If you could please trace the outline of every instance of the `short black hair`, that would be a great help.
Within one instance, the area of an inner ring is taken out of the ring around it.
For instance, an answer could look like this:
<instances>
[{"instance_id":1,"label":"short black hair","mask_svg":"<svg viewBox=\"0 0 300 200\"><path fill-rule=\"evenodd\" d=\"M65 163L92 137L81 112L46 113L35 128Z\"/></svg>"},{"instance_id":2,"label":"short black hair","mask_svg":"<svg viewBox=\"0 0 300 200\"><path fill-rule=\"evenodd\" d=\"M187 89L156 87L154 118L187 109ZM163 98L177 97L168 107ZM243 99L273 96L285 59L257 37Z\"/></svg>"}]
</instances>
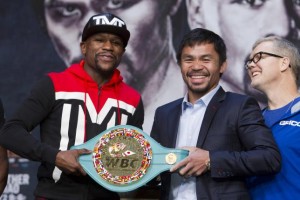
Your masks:
<instances>
[{"instance_id":1,"label":"short black hair","mask_svg":"<svg viewBox=\"0 0 300 200\"><path fill-rule=\"evenodd\" d=\"M221 37L215 33L209 30L201 28L196 28L185 34L179 45L179 47L176 55L177 61L179 65L181 60L182 51L185 46L193 46L197 44L213 44L215 49L219 56L220 60L220 65L225 62L227 58L226 51L226 47L225 43Z\"/></svg>"}]
</instances>

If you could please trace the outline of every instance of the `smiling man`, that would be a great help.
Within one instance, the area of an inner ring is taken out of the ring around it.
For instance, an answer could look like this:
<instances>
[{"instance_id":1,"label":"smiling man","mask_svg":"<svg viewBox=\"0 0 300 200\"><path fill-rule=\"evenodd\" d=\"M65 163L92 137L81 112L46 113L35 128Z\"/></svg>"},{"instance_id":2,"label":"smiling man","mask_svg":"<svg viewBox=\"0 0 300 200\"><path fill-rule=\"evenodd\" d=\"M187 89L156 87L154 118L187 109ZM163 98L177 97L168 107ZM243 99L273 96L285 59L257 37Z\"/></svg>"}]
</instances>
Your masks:
<instances>
[{"instance_id":1,"label":"smiling man","mask_svg":"<svg viewBox=\"0 0 300 200\"><path fill-rule=\"evenodd\" d=\"M161 174L162 185L161 198L165 200L174 199L180 200L185 199L225 199L236 200L240 199L251 200L246 185L246 177L252 175L272 174L279 171L281 157L271 132L265 125L258 103L254 98L230 92L225 92L219 83L221 78L227 67L226 47L222 38L213 32L205 29L197 28L186 34L179 47L177 58L183 79L187 87L188 91L184 97L162 106L156 110L151 136L164 146L172 148L184 148L190 151L189 156L171 168L172 174L168 172Z\"/></svg>"},{"instance_id":2,"label":"smiling man","mask_svg":"<svg viewBox=\"0 0 300 200\"><path fill-rule=\"evenodd\" d=\"M254 45L249 59L246 63L246 68L251 79L251 86L265 94L268 100L268 107L263 110L263 114L267 125L271 129L282 156L282 168L280 173L271 176L255 177L250 179L249 184L250 189L253 200L291 200L298 199L300 195L300 185L297 183L300 178L300 159L299 155L300 149L299 142L300 144L300 95L298 90L299 84L300 62L300 56L296 46L292 43L280 37L273 36L259 39Z\"/></svg>"},{"instance_id":3,"label":"smiling man","mask_svg":"<svg viewBox=\"0 0 300 200\"><path fill-rule=\"evenodd\" d=\"M80 47L84 59L79 62L73 64L63 72L51 73L46 76L34 87L29 96L13 116L5 124L0 135L0 145L25 158L41 162L38 172L38 182L35 192L36 200L60 199L69 200L119 200L119 195L104 188L88 177L77 159L81 154L90 154L91 152L85 149L70 150L71 146L82 144L107 129L117 125L131 125L141 128L143 123L144 111L141 96L136 90L124 83L118 68L130 37L125 21L110 13L101 13L91 17L84 26L81 38ZM30 134L33 129L40 125L40 141Z\"/></svg>"}]
</instances>

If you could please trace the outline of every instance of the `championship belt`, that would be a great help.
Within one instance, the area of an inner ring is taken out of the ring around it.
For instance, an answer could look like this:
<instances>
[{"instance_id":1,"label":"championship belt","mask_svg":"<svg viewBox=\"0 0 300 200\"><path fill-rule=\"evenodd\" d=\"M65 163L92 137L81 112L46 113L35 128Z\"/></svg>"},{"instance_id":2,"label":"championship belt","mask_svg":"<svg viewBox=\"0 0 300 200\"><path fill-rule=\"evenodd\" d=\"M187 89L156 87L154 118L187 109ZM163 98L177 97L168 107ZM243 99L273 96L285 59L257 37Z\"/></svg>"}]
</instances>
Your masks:
<instances>
[{"instance_id":1,"label":"championship belt","mask_svg":"<svg viewBox=\"0 0 300 200\"><path fill-rule=\"evenodd\" d=\"M144 185L162 172L169 170L172 166L185 158L190 153L186 150L167 148L162 146L147 134L140 129L136 127L128 125L119 125L106 130L83 144L71 147L71 149L80 149L84 148L92 151L92 154L83 155L79 156L79 162L88 175L92 178L99 184L109 190L117 192L126 192L134 190Z\"/></svg>"}]
</instances>

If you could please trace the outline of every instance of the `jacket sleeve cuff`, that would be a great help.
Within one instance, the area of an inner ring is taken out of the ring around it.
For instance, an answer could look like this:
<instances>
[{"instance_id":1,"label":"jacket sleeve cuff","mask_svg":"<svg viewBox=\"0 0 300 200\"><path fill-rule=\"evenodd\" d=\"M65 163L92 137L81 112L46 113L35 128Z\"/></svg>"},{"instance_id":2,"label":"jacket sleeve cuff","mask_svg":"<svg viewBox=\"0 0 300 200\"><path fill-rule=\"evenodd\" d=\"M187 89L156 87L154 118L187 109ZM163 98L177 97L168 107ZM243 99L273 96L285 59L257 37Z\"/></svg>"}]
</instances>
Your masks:
<instances>
[{"instance_id":1,"label":"jacket sleeve cuff","mask_svg":"<svg viewBox=\"0 0 300 200\"><path fill-rule=\"evenodd\" d=\"M56 157L58 153L61 150L56 149L52 147L48 147L45 151L42 159L44 159L42 160L48 163L53 164L55 165Z\"/></svg>"}]
</instances>

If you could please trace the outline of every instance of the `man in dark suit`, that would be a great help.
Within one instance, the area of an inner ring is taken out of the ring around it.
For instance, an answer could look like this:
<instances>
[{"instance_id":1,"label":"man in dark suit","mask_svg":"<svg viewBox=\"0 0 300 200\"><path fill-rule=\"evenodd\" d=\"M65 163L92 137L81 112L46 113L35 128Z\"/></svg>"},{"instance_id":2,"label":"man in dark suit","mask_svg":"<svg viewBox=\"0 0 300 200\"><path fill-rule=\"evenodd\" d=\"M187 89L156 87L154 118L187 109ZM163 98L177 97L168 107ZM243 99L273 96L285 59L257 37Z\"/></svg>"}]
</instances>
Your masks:
<instances>
[{"instance_id":1,"label":"man in dark suit","mask_svg":"<svg viewBox=\"0 0 300 200\"><path fill-rule=\"evenodd\" d=\"M187 94L182 98L162 106L156 110L151 136L164 146L172 148L184 148L190 151L189 156L171 168L170 172L161 173L162 188L161 199L205 199L209 200L220 199L226 199L230 200L241 199L245 200L250 199L245 183L245 178L250 175L260 175L276 173L280 170L281 158L279 151L270 131L265 125L259 106L256 100L248 96L224 91L218 83L227 66L226 59L226 45L220 36L209 30L197 28L186 34L181 42L177 56L177 61L180 67L183 79L188 89Z\"/></svg>"}]
</instances>

